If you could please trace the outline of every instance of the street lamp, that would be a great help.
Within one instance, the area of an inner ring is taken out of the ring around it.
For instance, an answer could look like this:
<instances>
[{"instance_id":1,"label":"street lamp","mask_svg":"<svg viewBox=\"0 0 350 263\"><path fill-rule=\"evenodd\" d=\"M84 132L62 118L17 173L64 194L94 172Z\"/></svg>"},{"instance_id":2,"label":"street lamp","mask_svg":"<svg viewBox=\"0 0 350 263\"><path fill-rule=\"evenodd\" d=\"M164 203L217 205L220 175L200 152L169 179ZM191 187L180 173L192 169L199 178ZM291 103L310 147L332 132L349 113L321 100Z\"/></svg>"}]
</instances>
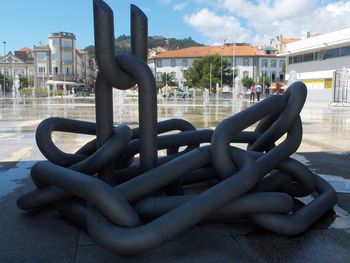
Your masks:
<instances>
[{"instance_id":1,"label":"street lamp","mask_svg":"<svg viewBox=\"0 0 350 263\"><path fill-rule=\"evenodd\" d=\"M221 84L220 82L221 87L220 87L222 91L223 85L223 60L222 62L223 53L222 55L224 48L224 47L223 45L220 59L220 69L221 77L220 75L221 79ZM216 92L218 92L217 90Z\"/></svg>"},{"instance_id":2,"label":"street lamp","mask_svg":"<svg viewBox=\"0 0 350 263\"><path fill-rule=\"evenodd\" d=\"M5 85L6 85L5 82L5 68L4 66L4 69L3 73L4 71L3 78L3 96L5 96L5 90L6 92ZM4 58L6 55L6 41L3 41L4 49Z\"/></svg>"},{"instance_id":3,"label":"street lamp","mask_svg":"<svg viewBox=\"0 0 350 263\"><path fill-rule=\"evenodd\" d=\"M236 67L235 62L235 44L233 40L232 57L232 72L233 70L232 75L232 91L233 101L236 98L235 93L235 65Z\"/></svg>"},{"instance_id":4,"label":"street lamp","mask_svg":"<svg viewBox=\"0 0 350 263\"><path fill-rule=\"evenodd\" d=\"M212 63L210 63L210 92L212 89Z\"/></svg>"}]
</instances>

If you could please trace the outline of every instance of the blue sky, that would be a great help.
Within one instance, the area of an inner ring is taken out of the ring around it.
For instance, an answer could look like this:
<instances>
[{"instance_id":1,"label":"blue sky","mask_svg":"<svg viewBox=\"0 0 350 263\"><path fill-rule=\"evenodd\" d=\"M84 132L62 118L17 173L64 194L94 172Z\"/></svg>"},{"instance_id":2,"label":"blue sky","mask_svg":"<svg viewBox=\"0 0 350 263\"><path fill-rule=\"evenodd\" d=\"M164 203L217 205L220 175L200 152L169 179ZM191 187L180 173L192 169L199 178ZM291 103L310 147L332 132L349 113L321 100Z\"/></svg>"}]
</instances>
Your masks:
<instances>
[{"instance_id":1,"label":"blue sky","mask_svg":"<svg viewBox=\"0 0 350 263\"><path fill-rule=\"evenodd\" d=\"M200 0L105 0L114 9L116 36L123 34L129 34L129 7L131 3L138 5L149 17L149 35L162 35L166 37L173 37L182 38L190 36L197 41L207 44L222 44L225 40L239 42L249 42L255 44L266 44L273 36L282 34L287 37L303 37L307 31L320 32L328 32L350 26L350 1L335 0ZM62 31L75 33L77 37L77 47L82 48L93 43L92 0L1 0L0 31L0 41L7 41L6 50L16 50L25 46L31 47L40 41L47 42L48 33ZM4 52L1 44L0 55Z\"/></svg>"},{"instance_id":2,"label":"blue sky","mask_svg":"<svg viewBox=\"0 0 350 263\"><path fill-rule=\"evenodd\" d=\"M26 46L30 48L35 45L40 41L47 42L49 32L58 32L62 31L75 33L77 37L77 46L81 48L94 43L93 32L93 21L92 0L1 0L0 7L1 11L0 20L0 41L7 41L6 50L16 50ZM167 37L177 37L182 38L191 36L199 41L205 41L205 37L198 33L189 25L183 23L183 15L181 11L173 11L173 5L158 0L152 1L148 0L144 1L138 0L131 1L123 0L109 0L105 1L112 7L115 15L115 33L117 36L121 34L129 34L130 30L129 21L129 7L131 3L135 4L143 10L149 18L149 35L163 35ZM3 54L3 46L0 44L0 54Z\"/></svg>"}]
</instances>

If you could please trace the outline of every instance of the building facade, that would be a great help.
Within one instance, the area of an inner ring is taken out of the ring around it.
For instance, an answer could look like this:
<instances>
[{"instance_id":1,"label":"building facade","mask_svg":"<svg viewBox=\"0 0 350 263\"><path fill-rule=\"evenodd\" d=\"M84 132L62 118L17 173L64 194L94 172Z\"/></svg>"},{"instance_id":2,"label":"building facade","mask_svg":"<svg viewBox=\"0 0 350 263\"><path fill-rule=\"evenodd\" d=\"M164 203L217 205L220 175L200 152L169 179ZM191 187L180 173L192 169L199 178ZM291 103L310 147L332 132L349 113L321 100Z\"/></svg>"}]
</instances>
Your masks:
<instances>
[{"instance_id":1,"label":"building facade","mask_svg":"<svg viewBox=\"0 0 350 263\"><path fill-rule=\"evenodd\" d=\"M37 46L34 46L33 50L34 62L35 71L34 80L34 87L37 88L45 88L47 82L50 78L51 70L51 52L49 46L41 43Z\"/></svg>"},{"instance_id":2,"label":"building facade","mask_svg":"<svg viewBox=\"0 0 350 263\"><path fill-rule=\"evenodd\" d=\"M49 48L51 53L50 74L50 80L54 81L75 82L77 79L77 73L76 36L72 33L62 32L57 33L53 33L49 34Z\"/></svg>"},{"instance_id":3,"label":"building facade","mask_svg":"<svg viewBox=\"0 0 350 263\"><path fill-rule=\"evenodd\" d=\"M14 53L10 52L0 59L0 73L12 81L16 75L28 78L29 86L33 86L37 88L45 88L49 87L53 89L60 88L64 89L70 86L88 86L92 87L94 85L97 73L97 66L94 58L91 58L87 52L76 48L76 38L74 34L65 32L49 33L49 45L40 43L31 49L27 48L22 48Z\"/></svg>"},{"instance_id":4,"label":"building facade","mask_svg":"<svg viewBox=\"0 0 350 263\"><path fill-rule=\"evenodd\" d=\"M93 58L90 57L87 52L80 50L76 48L76 37L73 33L63 32L58 33L53 33L49 34L49 44L47 45L40 44L33 49L35 69L36 69L34 82L36 87L40 88L49 87L53 89L69 89L70 87L85 86L92 86L96 77L96 64Z\"/></svg>"},{"instance_id":5,"label":"building facade","mask_svg":"<svg viewBox=\"0 0 350 263\"><path fill-rule=\"evenodd\" d=\"M286 70L288 79L290 72L296 72L297 77L305 83L309 89L331 89L334 82L335 71L343 68L350 69L350 28L346 28L344 29L323 34L313 35L299 41L294 42L287 45L284 53L280 54L286 57L286 61L287 65Z\"/></svg>"},{"instance_id":6,"label":"building facade","mask_svg":"<svg viewBox=\"0 0 350 263\"><path fill-rule=\"evenodd\" d=\"M17 52L16 50L15 55L11 52L4 56L0 58L0 73L9 79L13 80L16 75L20 77L24 77L33 82L35 75L35 71L34 60L30 49L26 48ZM0 83L1 87L5 84ZM10 87L6 87L7 89Z\"/></svg>"},{"instance_id":7,"label":"building facade","mask_svg":"<svg viewBox=\"0 0 350 263\"><path fill-rule=\"evenodd\" d=\"M269 43L271 47L275 49L278 52L276 53L281 53L285 52L286 46L288 44L297 41L301 40L298 38L288 38L281 36L283 35L278 35L271 39L270 38L270 43Z\"/></svg>"},{"instance_id":8,"label":"building facade","mask_svg":"<svg viewBox=\"0 0 350 263\"><path fill-rule=\"evenodd\" d=\"M235 75L242 77L250 77L257 81L266 76L270 78L272 82L284 81L284 65L285 61L284 57L277 57L274 50L245 44L242 45L236 44L235 45L213 46L207 46L193 47L164 52L148 60L148 63L157 80L159 80L161 73L171 73L181 86L185 81L185 73L193 64L194 60L202 58L206 56L217 54L223 59L230 61L230 65L234 65Z\"/></svg>"}]
</instances>

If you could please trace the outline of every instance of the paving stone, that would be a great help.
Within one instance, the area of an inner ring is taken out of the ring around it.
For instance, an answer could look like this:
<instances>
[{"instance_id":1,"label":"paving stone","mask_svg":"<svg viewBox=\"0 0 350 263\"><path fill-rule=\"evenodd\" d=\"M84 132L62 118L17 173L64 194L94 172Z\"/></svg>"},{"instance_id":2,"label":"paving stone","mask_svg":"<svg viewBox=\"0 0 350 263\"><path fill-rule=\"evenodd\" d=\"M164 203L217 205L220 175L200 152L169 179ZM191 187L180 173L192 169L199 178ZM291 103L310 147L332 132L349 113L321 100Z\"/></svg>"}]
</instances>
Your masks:
<instances>
[{"instance_id":1,"label":"paving stone","mask_svg":"<svg viewBox=\"0 0 350 263\"><path fill-rule=\"evenodd\" d=\"M251 257L243 252L234 240L230 237L218 237L216 238L191 239L176 241L178 240L171 241L151 251L134 256L122 256L106 250L98 246L80 246L77 255L77 263L102 262L160 262L169 262L167 263L178 262L185 263L189 262L193 263L218 262L222 263L229 262L253 262Z\"/></svg>"},{"instance_id":2,"label":"paving stone","mask_svg":"<svg viewBox=\"0 0 350 263\"><path fill-rule=\"evenodd\" d=\"M75 261L76 247L63 247L59 249L55 248L26 249L20 249L12 250L0 251L0 263L47 263L45 262L52 263L74 263Z\"/></svg>"},{"instance_id":3,"label":"paving stone","mask_svg":"<svg viewBox=\"0 0 350 263\"><path fill-rule=\"evenodd\" d=\"M305 262L317 262L348 263L350 258L350 250L342 245L344 239L340 240L339 231L329 230L321 230L319 231L310 231L302 235L295 237L290 237L275 235L257 235L255 234L235 237L238 242L244 251L258 261L271 263L278 262L294 263ZM342 239L348 233L343 232ZM346 241L348 245L348 240L346 237ZM334 241L338 239L338 243Z\"/></svg>"}]
</instances>

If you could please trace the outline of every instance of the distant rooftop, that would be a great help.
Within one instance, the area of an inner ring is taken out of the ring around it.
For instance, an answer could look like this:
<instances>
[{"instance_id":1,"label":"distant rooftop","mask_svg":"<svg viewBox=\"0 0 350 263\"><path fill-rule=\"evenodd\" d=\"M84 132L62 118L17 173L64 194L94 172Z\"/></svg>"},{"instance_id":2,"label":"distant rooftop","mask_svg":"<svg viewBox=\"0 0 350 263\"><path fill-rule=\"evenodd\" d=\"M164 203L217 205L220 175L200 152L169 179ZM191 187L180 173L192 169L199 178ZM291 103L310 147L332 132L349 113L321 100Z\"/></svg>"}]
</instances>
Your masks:
<instances>
[{"instance_id":1,"label":"distant rooftop","mask_svg":"<svg viewBox=\"0 0 350 263\"><path fill-rule=\"evenodd\" d=\"M68 32L58 32L56 33L51 33L49 34L49 38L55 38L59 37L68 38L76 39L76 38L75 34Z\"/></svg>"},{"instance_id":2,"label":"distant rooftop","mask_svg":"<svg viewBox=\"0 0 350 263\"><path fill-rule=\"evenodd\" d=\"M298 41L301 39L299 38L282 38L282 44L286 44L285 45L293 42Z\"/></svg>"},{"instance_id":3,"label":"distant rooftop","mask_svg":"<svg viewBox=\"0 0 350 263\"><path fill-rule=\"evenodd\" d=\"M27 47L25 47L17 51L26 52L30 52L33 50Z\"/></svg>"},{"instance_id":4,"label":"distant rooftop","mask_svg":"<svg viewBox=\"0 0 350 263\"><path fill-rule=\"evenodd\" d=\"M162 58L197 58L206 56L211 55L218 54L225 57L240 56L272 56L275 54L267 54L262 50L255 46L250 45L246 45L232 46L225 45L223 46L208 46L192 47L181 49L169 51L160 54L153 58L159 59Z\"/></svg>"}]
</instances>

